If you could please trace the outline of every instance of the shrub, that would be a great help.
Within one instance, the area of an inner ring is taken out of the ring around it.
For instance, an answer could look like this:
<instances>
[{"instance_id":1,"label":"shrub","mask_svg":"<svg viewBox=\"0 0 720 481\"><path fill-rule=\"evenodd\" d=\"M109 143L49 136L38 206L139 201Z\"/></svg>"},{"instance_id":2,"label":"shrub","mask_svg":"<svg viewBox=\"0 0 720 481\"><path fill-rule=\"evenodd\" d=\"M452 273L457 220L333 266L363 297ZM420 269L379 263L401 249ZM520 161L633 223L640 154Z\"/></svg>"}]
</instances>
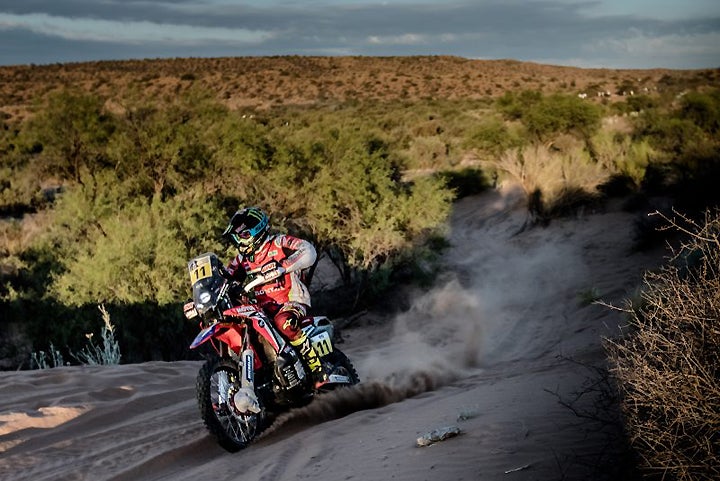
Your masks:
<instances>
[{"instance_id":1,"label":"shrub","mask_svg":"<svg viewBox=\"0 0 720 481\"><path fill-rule=\"evenodd\" d=\"M596 132L600 125L601 117L600 107L573 96L556 94L545 98L541 101L528 107L521 120L525 125L529 133L537 139L546 140L559 133L575 133L586 139Z\"/></svg>"},{"instance_id":2,"label":"shrub","mask_svg":"<svg viewBox=\"0 0 720 481\"><path fill-rule=\"evenodd\" d=\"M112 162L114 172L122 182L127 183L132 194L149 198L155 195L174 194L183 190L188 186L201 182L214 170L213 148L217 139L215 126L228 112L201 90L191 89L168 104L140 101L126 109L123 115L116 120L117 130L108 143L105 154Z\"/></svg>"},{"instance_id":3,"label":"shrub","mask_svg":"<svg viewBox=\"0 0 720 481\"><path fill-rule=\"evenodd\" d=\"M345 265L344 277L347 282L360 271L374 271L386 264L390 267L393 258L402 251L422 244L428 233L441 227L449 213L451 194L440 180L430 177L419 178L411 184L403 183L397 174L396 167L388 157L387 147L375 138L365 139L343 135L326 158L328 162L318 171L308 188L306 221L315 238L324 246L337 246L337 252Z\"/></svg>"},{"instance_id":4,"label":"shrub","mask_svg":"<svg viewBox=\"0 0 720 481\"><path fill-rule=\"evenodd\" d=\"M647 95L636 95L625 98L627 99L623 102L619 102L613 106L618 110L623 113L638 112L645 111L658 107L658 101L654 98Z\"/></svg>"},{"instance_id":5,"label":"shrub","mask_svg":"<svg viewBox=\"0 0 720 481\"><path fill-rule=\"evenodd\" d=\"M689 92L683 96L679 112L682 118L689 120L706 132L712 135L717 134L720 129L720 90L716 89L707 93L693 92Z\"/></svg>"},{"instance_id":6,"label":"shrub","mask_svg":"<svg viewBox=\"0 0 720 481\"><path fill-rule=\"evenodd\" d=\"M594 104L582 100L576 97L562 94L555 94L545 97L541 93L532 91L525 91L518 94L507 93L498 100L498 109L510 120L520 120L525 126L529 134L534 140L547 141L557 134L566 133L574 133L583 138L587 138L596 132L600 126L601 116L601 108Z\"/></svg>"},{"instance_id":7,"label":"shrub","mask_svg":"<svg viewBox=\"0 0 720 481\"><path fill-rule=\"evenodd\" d=\"M592 137L591 144L595 161L602 165L610 174L621 176L631 181L634 188L639 188L645 176L646 170L655 152L646 139L633 140L631 136L619 133L601 132Z\"/></svg>"},{"instance_id":8,"label":"shrub","mask_svg":"<svg viewBox=\"0 0 720 481\"><path fill-rule=\"evenodd\" d=\"M505 124L502 120L495 117L485 117L468 129L463 145L467 148L476 150L481 157L498 157L504 152L510 149L520 147L524 141L518 131Z\"/></svg>"},{"instance_id":9,"label":"shrub","mask_svg":"<svg viewBox=\"0 0 720 481\"><path fill-rule=\"evenodd\" d=\"M528 108L538 103L542 100L542 93L538 91L525 90L518 93L507 91L498 99L496 104L498 109L504 116L510 120L517 120L523 117Z\"/></svg>"},{"instance_id":10,"label":"shrub","mask_svg":"<svg viewBox=\"0 0 720 481\"><path fill-rule=\"evenodd\" d=\"M628 434L646 472L656 475L658 479L705 480L718 479L720 475L720 334L716 323L720 316L720 216L717 211L706 215L705 223L701 225L685 220L686 224L678 228L691 234L690 239L675 252L674 260L656 272L646 273L641 305L633 305L630 319L631 331L617 341L608 341L607 346L617 384L622 396L622 407Z\"/></svg>"},{"instance_id":11,"label":"shrub","mask_svg":"<svg viewBox=\"0 0 720 481\"><path fill-rule=\"evenodd\" d=\"M98 306L101 313L103 321L103 325L101 329L101 343L98 344L93 341L93 333L86 334L88 341L88 345L79 352L72 355L80 362L89 365L115 365L120 363L121 355L119 346L115 336L115 327L111 322L109 314L103 305Z\"/></svg>"},{"instance_id":12,"label":"shrub","mask_svg":"<svg viewBox=\"0 0 720 481\"><path fill-rule=\"evenodd\" d=\"M573 208L590 200L597 195L597 187L607 181L612 173L607 167L592 160L587 152L578 148L565 152L557 152L543 145L536 144L505 153L497 160L483 162L488 166L509 177L523 187L528 201L528 209L536 220L546 220L551 217L568 213Z\"/></svg>"},{"instance_id":13,"label":"shrub","mask_svg":"<svg viewBox=\"0 0 720 481\"><path fill-rule=\"evenodd\" d=\"M689 92L676 101L674 109L666 111L656 109L639 117L635 134L636 139L646 139L653 150L653 161L648 164L642 186L649 192L655 194L672 195L677 201L677 205L687 211L701 211L708 207L720 205L720 192L717 188L717 179L720 172L720 143L717 138L717 133L720 122L720 91L716 89L708 92Z\"/></svg>"},{"instance_id":14,"label":"shrub","mask_svg":"<svg viewBox=\"0 0 720 481\"><path fill-rule=\"evenodd\" d=\"M440 137L434 136L429 137L417 137L412 140L407 154L409 159L407 163L409 168L428 169L439 169L449 167L451 163L449 156L449 147Z\"/></svg>"},{"instance_id":15,"label":"shrub","mask_svg":"<svg viewBox=\"0 0 720 481\"><path fill-rule=\"evenodd\" d=\"M474 168L465 168L461 169L443 171L437 175L454 194L456 200L468 196L478 194L486 190L492 185L491 180L482 170Z\"/></svg>"},{"instance_id":16,"label":"shrub","mask_svg":"<svg viewBox=\"0 0 720 481\"><path fill-rule=\"evenodd\" d=\"M644 116L644 124L640 130L641 134L648 137L654 147L669 154L671 157L676 159L681 157L694 145L703 142L703 134L701 129L691 120L667 116Z\"/></svg>"}]
</instances>

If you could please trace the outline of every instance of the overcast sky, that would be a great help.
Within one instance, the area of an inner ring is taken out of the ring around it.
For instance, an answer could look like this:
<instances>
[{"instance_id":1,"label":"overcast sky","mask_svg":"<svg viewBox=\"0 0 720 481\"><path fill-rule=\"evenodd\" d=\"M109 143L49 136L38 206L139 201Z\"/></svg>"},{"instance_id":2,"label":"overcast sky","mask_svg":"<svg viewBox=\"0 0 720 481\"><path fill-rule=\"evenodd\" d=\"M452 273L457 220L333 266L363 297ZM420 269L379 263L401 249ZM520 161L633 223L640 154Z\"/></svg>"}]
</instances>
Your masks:
<instances>
[{"instance_id":1,"label":"overcast sky","mask_svg":"<svg viewBox=\"0 0 720 481\"><path fill-rule=\"evenodd\" d=\"M0 0L0 65L173 57L206 57L288 55L352 55L375 56L420 55L453 55L475 59L509 59L585 67L636 68L720 68L720 0L385 0L297 0Z\"/></svg>"}]
</instances>

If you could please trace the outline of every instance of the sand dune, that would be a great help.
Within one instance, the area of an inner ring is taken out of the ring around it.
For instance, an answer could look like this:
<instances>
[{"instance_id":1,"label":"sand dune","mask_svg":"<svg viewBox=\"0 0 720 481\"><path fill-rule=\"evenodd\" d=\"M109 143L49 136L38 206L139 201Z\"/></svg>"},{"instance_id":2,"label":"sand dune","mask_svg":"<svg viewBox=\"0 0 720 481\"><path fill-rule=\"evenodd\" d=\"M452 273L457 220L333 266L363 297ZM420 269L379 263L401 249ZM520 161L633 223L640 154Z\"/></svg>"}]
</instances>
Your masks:
<instances>
[{"instance_id":1,"label":"sand dune","mask_svg":"<svg viewBox=\"0 0 720 481\"><path fill-rule=\"evenodd\" d=\"M602 425L580 418L557 401L572 402L576 410L593 409L596 401L590 391L576 399L592 370L584 367L602 364L601 337L614 333L623 321L621 313L579 301L580 294L594 290L606 301L620 303L639 285L643 269L658 264L661 253L631 253L633 216L617 209L554 222L548 227L520 231L525 219L520 196L509 189L462 200L455 206L447 264L432 291L413 293L412 308L390 320L369 316L345 328L343 349L355 363L363 382L354 389L325 395L306 407L283 415L257 442L239 453L228 454L212 441L198 416L193 387L200 363L192 361L97 367L65 367L42 371L0 372L0 479L5 480L280 480L488 480L603 479L613 455L612 432ZM446 426L458 426L462 434L425 448L414 444L423 433Z\"/></svg>"}]
</instances>

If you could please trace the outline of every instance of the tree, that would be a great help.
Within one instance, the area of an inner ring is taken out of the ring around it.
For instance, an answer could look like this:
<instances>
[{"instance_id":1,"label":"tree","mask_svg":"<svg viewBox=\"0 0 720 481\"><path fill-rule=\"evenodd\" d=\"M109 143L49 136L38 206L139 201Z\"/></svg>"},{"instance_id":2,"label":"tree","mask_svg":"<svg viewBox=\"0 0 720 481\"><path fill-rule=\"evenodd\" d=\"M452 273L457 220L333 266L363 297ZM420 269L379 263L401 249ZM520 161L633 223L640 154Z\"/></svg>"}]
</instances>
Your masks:
<instances>
[{"instance_id":1,"label":"tree","mask_svg":"<svg viewBox=\"0 0 720 481\"><path fill-rule=\"evenodd\" d=\"M109 165L105 150L106 145L116 128L115 118L104 109L104 100L94 95L76 93L66 90L49 97L47 104L30 123L30 130L42 147L41 157L43 161L40 165L43 170L52 175L58 175L61 179L83 184L87 175L93 176L100 170Z\"/></svg>"},{"instance_id":2,"label":"tree","mask_svg":"<svg viewBox=\"0 0 720 481\"><path fill-rule=\"evenodd\" d=\"M184 274L187 260L202 251L223 249L218 241L217 228L225 220L225 216L214 201L199 191L192 191L163 201L158 195L148 201L138 198L122 210L111 214L101 220L102 232L88 238L75 256L61 259L65 269L55 280L51 288L57 299L66 304L79 306L87 304L112 303L128 304L148 302L164 305L176 302L187 294L187 280Z\"/></svg>"}]
</instances>

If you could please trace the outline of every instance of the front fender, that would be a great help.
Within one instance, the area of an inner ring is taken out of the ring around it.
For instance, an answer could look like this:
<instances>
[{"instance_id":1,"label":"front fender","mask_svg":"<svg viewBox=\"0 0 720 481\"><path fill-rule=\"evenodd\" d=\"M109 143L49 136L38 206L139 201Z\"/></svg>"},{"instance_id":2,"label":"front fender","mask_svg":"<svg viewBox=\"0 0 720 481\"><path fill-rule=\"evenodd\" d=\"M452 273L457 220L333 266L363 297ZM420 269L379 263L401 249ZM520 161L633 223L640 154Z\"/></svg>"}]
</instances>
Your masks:
<instances>
[{"instance_id":1,"label":"front fender","mask_svg":"<svg viewBox=\"0 0 720 481\"><path fill-rule=\"evenodd\" d=\"M199 333L189 347L193 350L213 337L226 344L234 351L239 354L242 350L243 346L243 339L242 334L239 329L239 325L235 323L221 323L219 322L205 328Z\"/></svg>"},{"instance_id":2,"label":"front fender","mask_svg":"<svg viewBox=\"0 0 720 481\"><path fill-rule=\"evenodd\" d=\"M190 349L194 349L204 343L209 339L215 336L220 326L220 323L215 323L201 330L197 335L189 347Z\"/></svg>"}]
</instances>

